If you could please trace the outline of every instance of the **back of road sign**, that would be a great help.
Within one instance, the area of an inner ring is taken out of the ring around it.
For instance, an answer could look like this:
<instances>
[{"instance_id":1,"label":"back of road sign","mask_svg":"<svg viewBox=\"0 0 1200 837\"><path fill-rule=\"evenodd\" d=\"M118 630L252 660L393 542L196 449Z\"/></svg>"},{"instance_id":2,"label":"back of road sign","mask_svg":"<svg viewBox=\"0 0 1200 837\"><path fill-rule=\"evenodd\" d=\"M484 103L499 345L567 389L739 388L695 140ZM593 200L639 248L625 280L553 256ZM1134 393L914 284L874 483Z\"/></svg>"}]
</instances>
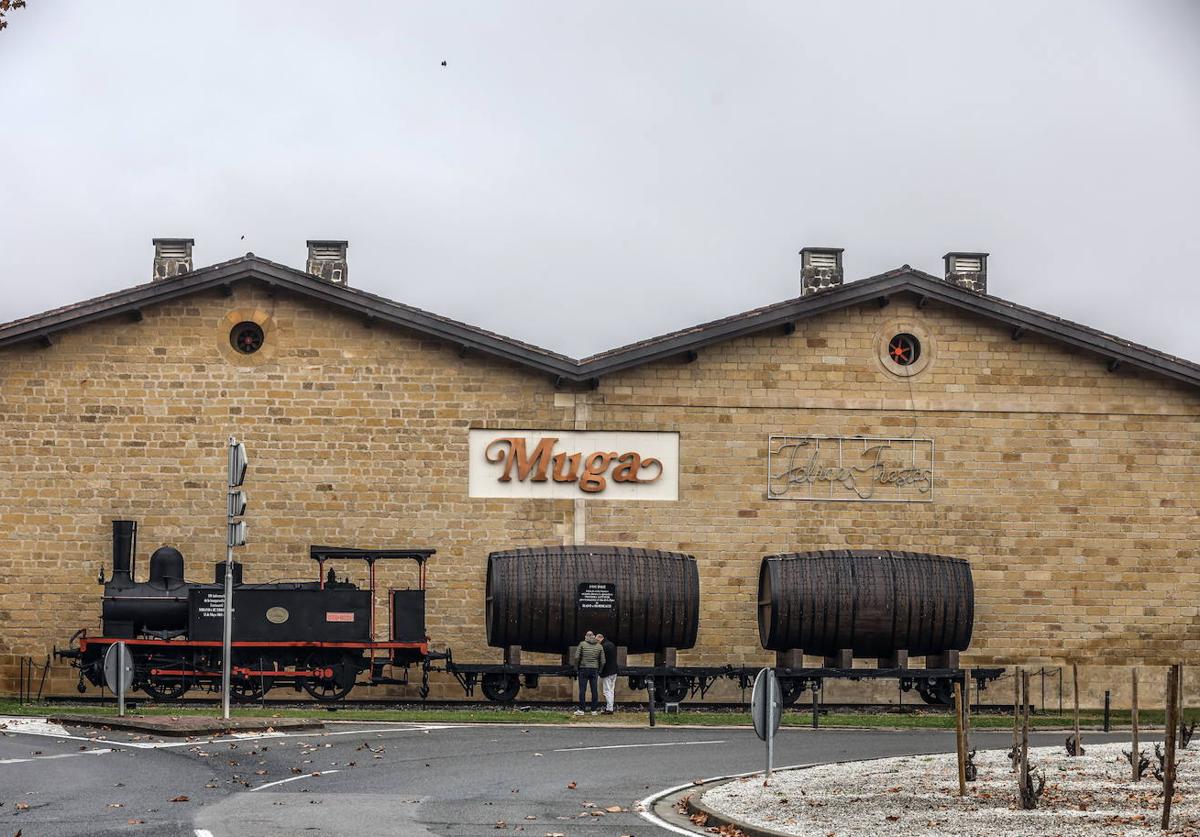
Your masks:
<instances>
[{"instance_id":1,"label":"back of road sign","mask_svg":"<svg viewBox=\"0 0 1200 837\"><path fill-rule=\"evenodd\" d=\"M134 675L134 662L132 656L124 642L116 642L111 645L105 654L103 665L106 686L113 694L119 696L130 690Z\"/></svg>"},{"instance_id":2,"label":"back of road sign","mask_svg":"<svg viewBox=\"0 0 1200 837\"><path fill-rule=\"evenodd\" d=\"M761 740L768 740L768 728L772 734L778 730L781 722L782 702L781 690L773 669L763 668L757 675L753 686L751 702L751 711L755 732Z\"/></svg>"}]
</instances>

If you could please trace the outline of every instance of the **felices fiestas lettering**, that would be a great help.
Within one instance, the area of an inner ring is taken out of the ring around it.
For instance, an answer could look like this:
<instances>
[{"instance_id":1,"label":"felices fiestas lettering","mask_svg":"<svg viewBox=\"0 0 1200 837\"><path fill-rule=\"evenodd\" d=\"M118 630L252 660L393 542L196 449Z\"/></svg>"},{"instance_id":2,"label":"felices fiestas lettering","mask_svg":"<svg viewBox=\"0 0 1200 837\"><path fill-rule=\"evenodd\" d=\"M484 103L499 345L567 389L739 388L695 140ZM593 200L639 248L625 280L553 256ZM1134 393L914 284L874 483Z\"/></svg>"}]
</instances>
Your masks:
<instances>
[{"instance_id":1,"label":"felices fiestas lettering","mask_svg":"<svg viewBox=\"0 0 1200 837\"><path fill-rule=\"evenodd\" d=\"M606 489L608 478L621 483L653 483L663 475L663 464L654 457L643 458L636 452L612 452L598 451L586 454L581 452L567 453L553 451L558 437L543 437L531 451L523 437L500 437L489 443L483 454L489 463L504 465L499 482L522 481L544 482L548 481L577 483L582 492L599 493Z\"/></svg>"}]
</instances>

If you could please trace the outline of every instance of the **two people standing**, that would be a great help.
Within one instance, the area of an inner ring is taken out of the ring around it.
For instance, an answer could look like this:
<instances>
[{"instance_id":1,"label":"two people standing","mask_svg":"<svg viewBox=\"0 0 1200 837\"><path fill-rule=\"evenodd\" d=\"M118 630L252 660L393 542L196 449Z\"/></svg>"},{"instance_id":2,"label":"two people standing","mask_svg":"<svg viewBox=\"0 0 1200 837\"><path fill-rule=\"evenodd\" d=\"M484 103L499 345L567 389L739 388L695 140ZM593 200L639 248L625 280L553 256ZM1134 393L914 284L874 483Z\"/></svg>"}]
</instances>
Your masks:
<instances>
[{"instance_id":1,"label":"two people standing","mask_svg":"<svg viewBox=\"0 0 1200 837\"><path fill-rule=\"evenodd\" d=\"M598 705L598 685L603 680L606 707L603 713L612 715L617 675L617 656L615 644L608 640L601 634L596 634L589 630L576 650L574 662L577 670L579 693L577 715L585 715L585 694L590 687L591 695L591 715L599 714Z\"/></svg>"}]
</instances>

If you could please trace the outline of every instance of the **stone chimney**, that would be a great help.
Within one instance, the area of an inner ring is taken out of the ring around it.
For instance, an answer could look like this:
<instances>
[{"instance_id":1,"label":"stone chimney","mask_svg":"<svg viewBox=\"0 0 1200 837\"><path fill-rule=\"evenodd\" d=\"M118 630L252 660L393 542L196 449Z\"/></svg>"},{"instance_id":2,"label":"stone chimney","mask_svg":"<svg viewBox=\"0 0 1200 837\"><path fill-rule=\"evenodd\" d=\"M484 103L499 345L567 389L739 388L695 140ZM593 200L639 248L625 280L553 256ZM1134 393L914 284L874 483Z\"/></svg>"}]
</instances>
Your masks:
<instances>
[{"instance_id":1,"label":"stone chimney","mask_svg":"<svg viewBox=\"0 0 1200 837\"><path fill-rule=\"evenodd\" d=\"M843 284L843 269L842 258L843 248L805 247L800 252L802 257L801 272L801 295L804 296L839 287Z\"/></svg>"},{"instance_id":2,"label":"stone chimney","mask_svg":"<svg viewBox=\"0 0 1200 837\"><path fill-rule=\"evenodd\" d=\"M159 281L190 272L193 268L192 253L193 239L173 238L153 238L152 242L155 249L152 280Z\"/></svg>"},{"instance_id":3,"label":"stone chimney","mask_svg":"<svg viewBox=\"0 0 1200 837\"><path fill-rule=\"evenodd\" d=\"M944 255L945 265L945 279L949 283L968 290L983 294L987 294L987 263L988 253L976 252L950 252Z\"/></svg>"},{"instance_id":4,"label":"stone chimney","mask_svg":"<svg viewBox=\"0 0 1200 837\"><path fill-rule=\"evenodd\" d=\"M307 240L308 254L306 270L309 274L333 284L345 286L348 279L347 256L348 241L343 240Z\"/></svg>"}]
</instances>

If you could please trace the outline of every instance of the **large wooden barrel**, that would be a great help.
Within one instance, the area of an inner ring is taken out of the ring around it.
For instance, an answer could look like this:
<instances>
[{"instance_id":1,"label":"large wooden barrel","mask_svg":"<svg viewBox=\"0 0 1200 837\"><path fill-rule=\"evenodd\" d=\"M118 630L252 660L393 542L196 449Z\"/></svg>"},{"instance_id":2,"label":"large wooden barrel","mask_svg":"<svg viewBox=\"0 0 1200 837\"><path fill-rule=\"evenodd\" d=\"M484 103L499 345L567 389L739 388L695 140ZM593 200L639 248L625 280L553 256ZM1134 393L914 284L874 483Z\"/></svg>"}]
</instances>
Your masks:
<instances>
[{"instance_id":1,"label":"large wooden barrel","mask_svg":"<svg viewBox=\"0 0 1200 837\"><path fill-rule=\"evenodd\" d=\"M487 643L497 648L518 645L528 651L560 653L578 643L587 630L600 632L631 653L647 653L669 648L689 649L695 645L699 615L699 581L695 557L685 554L644 549L586 545L527 548L491 553L488 560L486 591Z\"/></svg>"},{"instance_id":2,"label":"large wooden barrel","mask_svg":"<svg viewBox=\"0 0 1200 837\"><path fill-rule=\"evenodd\" d=\"M835 550L767 556L760 562L758 616L761 645L770 650L800 649L811 655L832 656L845 648L862 657L887 657L902 649L914 657L967 649L973 629L974 593L970 565L964 560L936 555L895 551Z\"/></svg>"}]
</instances>

